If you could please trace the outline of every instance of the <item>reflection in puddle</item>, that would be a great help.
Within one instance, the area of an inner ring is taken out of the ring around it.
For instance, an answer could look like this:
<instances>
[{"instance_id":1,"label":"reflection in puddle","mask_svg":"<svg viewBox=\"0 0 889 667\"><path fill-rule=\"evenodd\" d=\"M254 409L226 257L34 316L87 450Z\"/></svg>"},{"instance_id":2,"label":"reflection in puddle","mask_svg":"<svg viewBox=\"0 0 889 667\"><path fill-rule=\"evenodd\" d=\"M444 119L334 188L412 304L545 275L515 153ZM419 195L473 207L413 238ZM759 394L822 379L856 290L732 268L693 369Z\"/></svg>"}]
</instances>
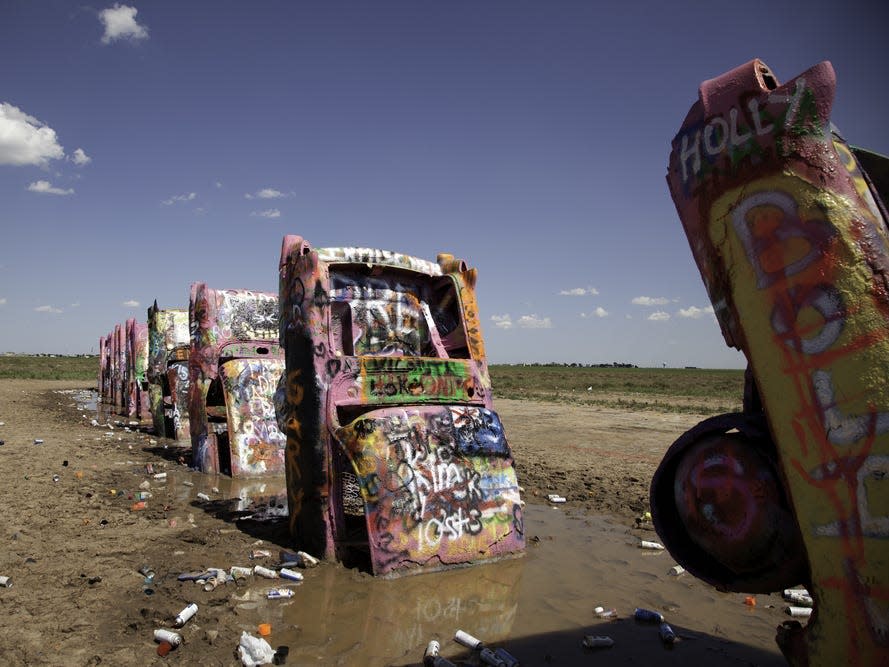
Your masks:
<instances>
[{"instance_id":1,"label":"reflection in puddle","mask_svg":"<svg viewBox=\"0 0 889 667\"><path fill-rule=\"evenodd\" d=\"M759 608L744 606L742 594L723 594L690 577L669 575L674 562L666 552L651 553L637 549L638 537L627 528L598 517L573 518L560 509L526 505L526 523L529 545L525 558L391 580L378 579L329 563L305 572L305 581L295 587L295 596L287 601L261 599L267 582L250 581L251 596L232 601L239 606L248 632L259 623L273 624L272 646L287 645L294 664L391 665L417 665L430 638L440 640L443 655L453 660L466 659L466 651L452 641L459 628L492 645L505 647L525 664L589 665L594 656L580 645L585 634L612 636L615 646L608 650L609 662L652 661L656 664L785 664L773 640L775 628L783 619L780 599L761 595ZM631 619L636 606L662 611L679 637L674 651L664 651L655 626L642 626ZM601 620L593 613L596 606L617 610L617 620Z\"/></svg>"},{"instance_id":2,"label":"reflection in puddle","mask_svg":"<svg viewBox=\"0 0 889 667\"><path fill-rule=\"evenodd\" d=\"M675 562L667 552L638 549L639 536L655 540L654 533L636 531L601 517L571 517L569 504L555 507L527 504L524 510L527 551L523 558L385 581L331 562L303 572L305 576L290 599L267 600L264 593L280 583L250 577L243 586L222 589L241 629L255 635L258 623L272 624L271 646L289 646L288 664L405 666L419 664L430 639L440 640L442 655L456 662L468 659L467 651L453 642L454 633L461 628L492 646L503 646L526 665L588 665L594 662L623 663L737 665L785 665L774 641L775 629L786 618L780 597L760 595L754 608L744 604L745 594L724 594L687 575L673 576L669 573ZM287 510L284 477L241 479L205 474L178 465L168 471L162 494L191 505L201 493L210 498L206 511L217 512L242 530L249 530L239 521L247 517L281 526ZM661 643L655 626L642 626L631 619L636 606L663 612L679 639L668 651ZM610 636L615 645L598 654L581 646L585 634ZM616 609L617 620L597 619L594 608ZM272 552L292 545L265 542Z\"/></svg>"}]
</instances>

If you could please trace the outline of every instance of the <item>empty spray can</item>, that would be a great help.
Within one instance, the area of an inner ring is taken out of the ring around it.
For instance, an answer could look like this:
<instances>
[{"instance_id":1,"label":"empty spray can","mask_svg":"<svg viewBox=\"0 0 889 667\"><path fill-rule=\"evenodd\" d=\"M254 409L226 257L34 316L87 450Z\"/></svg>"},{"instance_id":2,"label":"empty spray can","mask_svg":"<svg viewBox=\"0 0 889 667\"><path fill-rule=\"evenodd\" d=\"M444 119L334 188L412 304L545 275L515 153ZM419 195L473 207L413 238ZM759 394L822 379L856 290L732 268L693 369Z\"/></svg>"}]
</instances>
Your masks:
<instances>
[{"instance_id":1,"label":"empty spray can","mask_svg":"<svg viewBox=\"0 0 889 667\"><path fill-rule=\"evenodd\" d=\"M232 566L229 571L229 574L235 579L247 577L253 575L253 570L252 568L236 566Z\"/></svg>"},{"instance_id":2,"label":"empty spray can","mask_svg":"<svg viewBox=\"0 0 889 667\"><path fill-rule=\"evenodd\" d=\"M154 632L154 639L158 642L166 642L173 646L179 646L183 640L179 633L165 629L156 629Z\"/></svg>"},{"instance_id":3,"label":"empty spray can","mask_svg":"<svg viewBox=\"0 0 889 667\"><path fill-rule=\"evenodd\" d=\"M594 609L596 616L603 619L614 618L617 616L617 611L613 608L609 609L605 609L604 607L599 606Z\"/></svg>"},{"instance_id":4,"label":"empty spray can","mask_svg":"<svg viewBox=\"0 0 889 667\"><path fill-rule=\"evenodd\" d=\"M270 589L267 593L267 599L285 599L290 598L294 596L294 591L291 589Z\"/></svg>"},{"instance_id":5,"label":"empty spray can","mask_svg":"<svg viewBox=\"0 0 889 667\"><path fill-rule=\"evenodd\" d=\"M506 663L499 658L497 656L494 651L486 647L481 647L479 654L479 658L482 663L491 667L507 667Z\"/></svg>"},{"instance_id":6,"label":"empty spray can","mask_svg":"<svg viewBox=\"0 0 889 667\"><path fill-rule=\"evenodd\" d=\"M302 567L307 568L311 568L316 567L319 563L318 559L303 551L300 551L296 553L300 560Z\"/></svg>"},{"instance_id":7,"label":"empty spray can","mask_svg":"<svg viewBox=\"0 0 889 667\"><path fill-rule=\"evenodd\" d=\"M813 609L809 607L793 606L789 606L785 608L785 612L789 614L791 617L798 618L808 618L813 613Z\"/></svg>"},{"instance_id":8,"label":"empty spray can","mask_svg":"<svg viewBox=\"0 0 889 667\"><path fill-rule=\"evenodd\" d=\"M664 623L664 616L658 612L642 608L636 608L634 612L634 618L638 621L648 623Z\"/></svg>"},{"instance_id":9,"label":"empty spray can","mask_svg":"<svg viewBox=\"0 0 889 667\"><path fill-rule=\"evenodd\" d=\"M305 577L300 573L295 571L287 568L281 568L278 573L281 578L290 580L295 581L302 581Z\"/></svg>"},{"instance_id":10,"label":"empty spray can","mask_svg":"<svg viewBox=\"0 0 889 667\"><path fill-rule=\"evenodd\" d=\"M454 641L464 646L473 650L479 650L484 647L483 642L466 632L459 629L455 634Z\"/></svg>"},{"instance_id":11,"label":"empty spray can","mask_svg":"<svg viewBox=\"0 0 889 667\"><path fill-rule=\"evenodd\" d=\"M661 544L653 541L641 540L639 544L639 548L651 550L664 550L665 547Z\"/></svg>"},{"instance_id":12,"label":"empty spray can","mask_svg":"<svg viewBox=\"0 0 889 667\"><path fill-rule=\"evenodd\" d=\"M675 642L676 637L675 633L669 624L662 622L659 627L659 633L661 640L664 644L671 645Z\"/></svg>"},{"instance_id":13,"label":"empty spray can","mask_svg":"<svg viewBox=\"0 0 889 667\"><path fill-rule=\"evenodd\" d=\"M431 640L428 645L424 653L424 657L423 661L424 667L455 667L454 663L439 655L440 650L440 646L439 642L435 640Z\"/></svg>"},{"instance_id":14,"label":"empty spray can","mask_svg":"<svg viewBox=\"0 0 889 667\"><path fill-rule=\"evenodd\" d=\"M608 648L612 647L614 643L611 637L605 636L600 636L586 635L584 638L582 643L585 648Z\"/></svg>"},{"instance_id":15,"label":"empty spray can","mask_svg":"<svg viewBox=\"0 0 889 667\"><path fill-rule=\"evenodd\" d=\"M805 607L813 607L814 603L813 599L806 589L801 590L797 589L786 589L783 595L784 599L796 606Z\"/></svg>"},{"instance_id":16,"label":"empty spray can","mask_svg":"<svg viewBox=\"0 0 889 667\"><path fill-rule=\"evenodd\" d=\"M275 571L258 565L253 567L253 571L254 575L260 576L271 579L278 578L278 573Z\"/></svg>"},{"instance_id":17,"label":"empty spray can","mask_svg":"<svg viewBox=\"0 0 889 667\"><path fill-rule=\"evenodd\" d=\"M190 603L176 616L174 623L176 628L181 627L196 614L198 607L195 603Z\"/></svg>"},{"instance_id":18,"label":"empty spray can","mask_svg":"<svg viewBox=\"0 0 889 667\"><path fill-rule=\"evenodd\" d=\"M520 667L520 661L502 647L494 650L494 655L507 667Z\"/></svg>"}]
</instances>

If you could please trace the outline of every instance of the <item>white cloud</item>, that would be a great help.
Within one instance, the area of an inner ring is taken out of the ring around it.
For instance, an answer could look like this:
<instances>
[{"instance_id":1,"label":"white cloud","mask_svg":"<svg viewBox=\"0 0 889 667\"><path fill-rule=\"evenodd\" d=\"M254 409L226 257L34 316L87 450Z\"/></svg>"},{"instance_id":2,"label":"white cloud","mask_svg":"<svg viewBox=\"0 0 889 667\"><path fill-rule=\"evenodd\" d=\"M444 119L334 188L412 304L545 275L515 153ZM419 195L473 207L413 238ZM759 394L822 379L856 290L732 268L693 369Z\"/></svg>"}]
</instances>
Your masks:
<instances>
[{"instance_id":1,"label":"white cloud","mask_svg":"<svg viewBox=\"0 0 889 667\"><path fill-rule=\"evenodd\" d=\"M99 12L99 18L105 30L101 42L107 45L113 41L127 39L131 40L148 39L148 29L136 21L137 8L115 3L113 7L105 9Z\"/></svg>"},{"instance_id":2,"label":"white cloud","mask_svg":"<svg viewBox=\"0 0 889 667\"><path fill-rule=\"evenodd\" d=\"M509 314L502 315L492 315L491 319L495 324L496 327L504 329L509 329L513 327L513 323Z\"/></svg>"},{"instance_id":3,"label":"white cloud","mask_svg":"<svg viewBox=\"0 0 889 667\"><path fill-rule=\"evenodd\" d=\"M162 200L162 204L168 206L178 202L185 202L194 200L196 197L196 192L191 192L187 194L173 196L166 200Z\"/></svg>"},{"instance_id":4,"label":"white cloud","mask_svg":"<svg viewBox=\"0 0 889 667\"><path fill-rule=\"evenodd\" d=\"M80 304L79 302L75 302L75 303L70 304L70 307L75 308L80 306Z\"/></svg>"},{"instance_id":5,"label":"white cloud","mask_svg":"<svg viewBox=\"0 0 889 667\"><path fill-rule=\"evenodd\" d=\"M58 314L63 312L62 310L49 305L45 305L34 308L35 312L43 312L47 313Z\"/></svg>"},{"instance_id":6,"label":"white cloud","mask_svg":"<svg viewBox=\"0 0 889 667\"><path fill-rule=\"evenodd\" d=\"M598 307L591 313L581 313L581 317L584 318L593 317L604 318L609 316L608 311L602 307Z\"/></svg>"},{"instance_id":7,"label":"white cloud","mask_svg":"<svg viewBox=\"0 0 889 667\"><path fill-rule=\"evenodd\" d=\"M0 298L0 306L4 305L7 303L7 299L4 297L5 298Z\"/></svg>"},{"instance_id":8,"label":"white cloud","mask_svg":"<svg viewBox=\"0 0 889 667\"><path fill-rule=\"evenodd\" d=\"M708 306L704 308L700 308L693 306L686 309L681 309L677 312L678 316L685 318L698 319L708 314L714 314L714 310L712 306Z\"/></svg>"},{"instance_id":9,"label":"white cloud","mask_svg":"<svg viewBox=\"0 0 889 667\"><path fill-rule=\"evenodd\" d=\"M82 148L77 148L74 152L71 159L76 165L80 166L84 166L90 163L92 160L83 150Z\"/></svg>"},{"instance_id":10,"label":"white cloud","mask_svg":"<svg viewBox=\"0 0 889 667\"><path fill-rule=\"evenodd\" d=\"M74 188L64 189L53 186L49 181L39 180L28 185L28 191L43 194L61 195L62 196L74 194Z\"/></svg>"},{"instance_id":11,"label":"white cloud","mask_svg":"<svg viewBox=\"0 0 889 667\"><path fill-rule=\"evenodd\" d=\"M223 187L221 182L217 181L216 183L215 181L215 186L217 189L221 189Z\"/></svg>"},{"instance_id":12,"label":"white cloud","mask_svg":"<svg viewBox=\"0 0 889 667\"><path fill-rule=\"evenodd\" d=\"M121 305L126 307L133 308L139 307L140 303L136 300L130 299L131 300L123 301Z\"/></svg>"},{"instance_id":13,"label":"white cloud","mask_svg":"<svg viewBox=\"0 0 889 667\"><path fill-rule=\"evenodd\" d=\"M599 295L598 289L592 287L586 288L575 288L563 290L559 290L559 295L570 296Z\"/></svg>"},{"instance_id":14,"label":"white cloud","mask_svg":"<svg viewBox=\"0 0 889 667\"><path fill-rule=\"evenodd\" d=\"M648 316L647 319L650 321L665 321L670 319L670 314L663 311L656 311Z\"/></svg>"},{"instance_id":15,"label":"white cloud","mask_svg":"<svg viewBox=\"0 0 889 667\"><path fill-rule=\"evenodd\" d=\"M253 194L248 193L244 195L246 199L269 199L286 198L290 195L273 188L264 188Z\"/></svg>"},{"instance_id":16,"label":"white cloud","mask_svg":"<svg viewBox=\"0 0 889 667\"><path fill-rule=\"evenodd\" d=\"M539 318L535 313L530 315L524 315L518 319L518 326L521 328L544 328L548 329L553 327L550 318Z\"/></svg>"},{"instance_id":17,"label":"white cloud","mask_svg":"<svg viewBox=\"0 0 889 667\"><path fill-rule=\"evenodd\" d=\"M63 147L58 143L56 132L35 118L25 113L15 106L7 103L0 103L0 165L21 166L25 165L44 166L52 159L60 159L64 157Z\"/></svg>"},{"instance_id":18,"label":"white cloud","mask_svg":"<svg viewBox=\"0 0 889 667\"><path fill-rule=\"evenodd\" d=\"M262 211L255 211L251 213L251 217L260 217L272 219L281 218L281 213L279 209L273 208L275 209L269 209Z\"/></svg>"},{"instance_id":19,"label":"white cloud","mask_svg":"<svg viewBox=\"0 0 889 667\"><path fill-rule=\"evenodd\" d=\"M636 305L649 306L661 305L665 305L669 303L669 299L662 297L654 297L640 296L632 299L632 303Z\"/></svg>"}]
</instances>

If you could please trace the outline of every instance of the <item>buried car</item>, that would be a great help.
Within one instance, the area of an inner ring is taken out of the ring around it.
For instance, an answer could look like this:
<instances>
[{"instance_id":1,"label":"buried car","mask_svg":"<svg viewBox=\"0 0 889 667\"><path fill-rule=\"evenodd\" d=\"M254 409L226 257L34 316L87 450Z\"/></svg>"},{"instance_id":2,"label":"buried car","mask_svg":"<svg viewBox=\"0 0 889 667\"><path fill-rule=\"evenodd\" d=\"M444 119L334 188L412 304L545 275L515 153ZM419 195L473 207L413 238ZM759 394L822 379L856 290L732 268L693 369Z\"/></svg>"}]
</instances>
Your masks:
<instances>
[{"instance_id":1,"label":"buried car","mask_svg":"<svg viewBox=\"0 0 889 667\"><path fill-rule=\"evenodd\" d=\"M181 441L190 439L188 412L188 397L189 375L188 361L190 345L188 311L184 309L159 309L156 302L147 310L149 345L148 365L146 374L149 384L149 399L151 416L155 433L159 436Z\"/></svg>"},{"instance_id":2,"label":"buried car","mask_svg":"<svg viewBox=\"0 0 889 667\"><path fill-rule=\"evenodd\" d=\"M755 60L700 85L699 97L673 142L668 174L670 191L727 344L741 350L749 361L743 413L710 418L682 436L670 449L652 480L651 503L655 527L672 555L690 572L727 591L768 592L804 584L813 597L814 610L806 627L790 620L778 628L778 644L794 665L889 664L889 237L884 196L889 160L848 145L829 120L837 82L830 62L822 62L782 86L765 63Z\"/></svg>"},{"instance_id":3,"label":"buried car","mask_svg":"<svg viewBox=\"0 0 889 667\"><path fill-rule=\"evenodd\" d=\"M287 437L286 474L291 534L299 547L388 577L523 555L525 545L522 504L510 449L492 403L491 386L475 298L476 270L447 254L439 255L437 263L390 251L351 247L315 248L299 236L284 237L280 265L280 340L285 352L286 369L277 398L278 420Z\"/></svg>"},{"instance_id":4,"label":"buried car","mask_svg":"<svg viewBox=\"0 0 889 667\"><path fill-rule=\"evenodd\" d=\"M191 285L189 308L189 322L191 342L189 364L188 410L194 467L205 472L229 474L234 477L257 475L279 475L283 479L285 440L276 423L273 396L284 365L281 349L277 342L278 298L276 294L240 289L212 289L202 282Z\"/></svg>"}]
</instances>

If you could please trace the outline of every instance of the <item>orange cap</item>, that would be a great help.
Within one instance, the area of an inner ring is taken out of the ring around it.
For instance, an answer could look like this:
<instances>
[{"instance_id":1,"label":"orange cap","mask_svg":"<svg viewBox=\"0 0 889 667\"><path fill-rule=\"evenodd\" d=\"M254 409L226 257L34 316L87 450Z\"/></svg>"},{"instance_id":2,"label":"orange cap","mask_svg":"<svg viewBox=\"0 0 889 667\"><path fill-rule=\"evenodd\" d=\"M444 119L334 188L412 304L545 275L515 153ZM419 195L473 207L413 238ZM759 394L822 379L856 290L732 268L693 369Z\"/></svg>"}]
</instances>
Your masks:
<instances>
[{"instance_id":1,"label":"orange cap","mask_svg":"<svg viewBox=\"0 0 889 667\"><path fill-rule=\"evenodd\" d=\"M271 634L271 624L263 623L258 625L258 631L261 636L267 636Z\"/></svg>"},{"instance_id":2,"label":"orange cap","mask_svg":"<svg viewBox=\"0 0 889 667\"><path fill-rule=\"evenodd\" d=\"M162 657L164 657L172 650L172 646L169 642L163 641L157 646L157 654Z\"/></svg>"}]
</instances>

